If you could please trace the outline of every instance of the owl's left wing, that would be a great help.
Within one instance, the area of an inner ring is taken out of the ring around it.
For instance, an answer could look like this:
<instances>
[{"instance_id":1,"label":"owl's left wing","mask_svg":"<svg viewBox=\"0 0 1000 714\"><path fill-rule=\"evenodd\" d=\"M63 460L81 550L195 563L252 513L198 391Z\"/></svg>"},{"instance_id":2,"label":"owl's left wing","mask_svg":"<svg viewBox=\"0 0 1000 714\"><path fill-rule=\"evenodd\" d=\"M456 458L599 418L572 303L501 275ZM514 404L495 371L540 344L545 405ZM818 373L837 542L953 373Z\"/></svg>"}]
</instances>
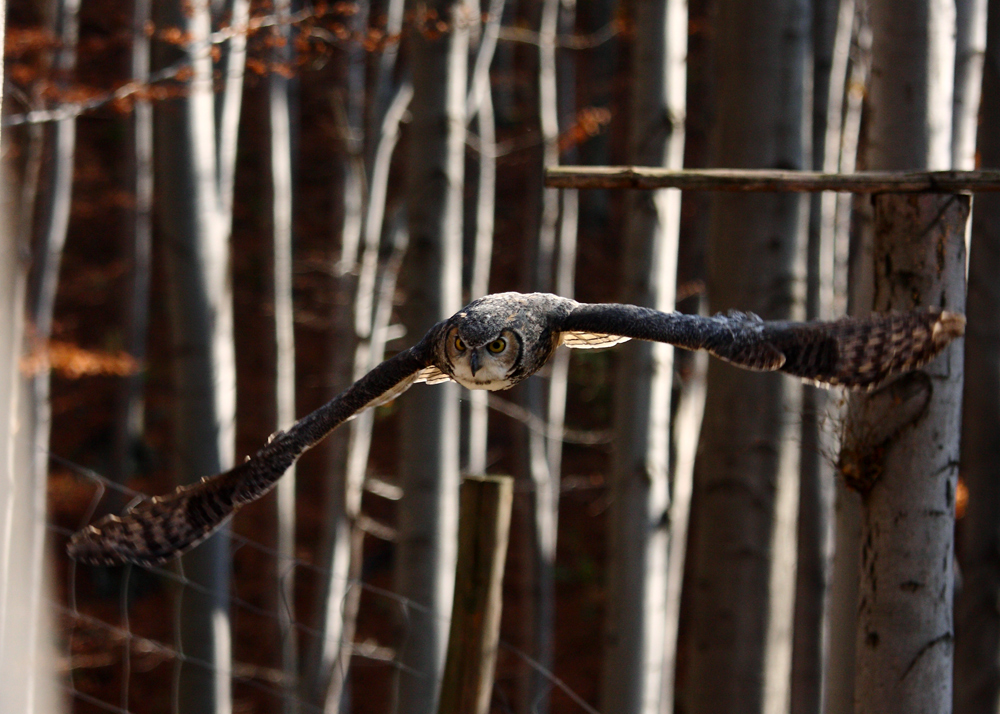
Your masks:
<instances>
[{"instance_id":1,"label":"owl's left wing","mask_svg":"<svg viewBox=\"0 0 1000 714\"><path fill-rule=\"evenodd\" d=\"M174 558L206 539L242 506L259 498L269 491L297 458L324 438L328 433L363 410L390 401L431 370L433 328L419 344L382 363L335 398L274 437L250 459L230 470L177 489L173 493L143 502L121 516L110 515L74 534L68 546L68 554L77 561L102 565L130 564L153 565Z\"/></svg>"},{"instance_id":2,"label":"owl's left wing","mask_svg":"<svg viewBox=\"0 0 1000 714\"><path fill-rule=\"evenodd\" d=\"M873 314L863 318L848 318L827 322L769 322L751 314L735 312L711 317L661 312L647 308L620 304L579 304L562 319L557 327L564 333L586 332L606 335L609 340L622 337L664 342L692 350L704 349L718 357L746 369L766 371L781 371L823 385L839 385L854 388L874 388L893 375L918 368L933 359L955 338L964 334L964 315L928 308L902 313Z\"/></svg>"}]
</instances>

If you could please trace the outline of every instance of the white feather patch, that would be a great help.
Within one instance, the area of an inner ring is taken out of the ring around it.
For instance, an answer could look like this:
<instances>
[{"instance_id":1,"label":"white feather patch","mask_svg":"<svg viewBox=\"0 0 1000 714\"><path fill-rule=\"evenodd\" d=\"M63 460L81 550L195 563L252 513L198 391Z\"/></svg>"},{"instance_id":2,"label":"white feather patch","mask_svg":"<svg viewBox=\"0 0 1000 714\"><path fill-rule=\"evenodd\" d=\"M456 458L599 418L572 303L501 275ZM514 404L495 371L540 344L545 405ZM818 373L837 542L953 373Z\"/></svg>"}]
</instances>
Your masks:
<instances>
[{"instance_id":1,"label":"white feather patch","mask_svg":"<svg viewBox=\"0 0 1000 714\"><path fill-rule=\"evenodd\" d=\"M560 334L560 344L571 348L582 349L588 349L607 348L627 341L631 338L610 334L575 331L565 331Z\"/></svg>"}]
</instances>

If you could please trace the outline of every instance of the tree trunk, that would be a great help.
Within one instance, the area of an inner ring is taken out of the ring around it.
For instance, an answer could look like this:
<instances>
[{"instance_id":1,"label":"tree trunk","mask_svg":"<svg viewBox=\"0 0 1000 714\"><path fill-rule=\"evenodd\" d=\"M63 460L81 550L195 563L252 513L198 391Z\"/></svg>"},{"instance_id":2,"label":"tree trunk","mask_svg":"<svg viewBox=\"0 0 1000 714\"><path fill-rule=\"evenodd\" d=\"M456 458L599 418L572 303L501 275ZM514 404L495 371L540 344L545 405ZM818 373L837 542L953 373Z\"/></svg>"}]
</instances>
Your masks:
<instances>
[{"instance_id":1,"label":"tree trunk","mask_svg":"<svg viewBox=\"0 0 1000 714\"><path fill-rule=\"evenodd\" d=\"M996 606L1000 587L1000 484L996 477L996 466L1000 461L1000 348L1000 284L995 277L1000 273L1000 196L993 194L976 195L972 223L965 352L965 385L963 399L961 473L970 495L965 516L959 523L957 552L963 584L956 596L954 706L956 714L992 714L1000 708L1000 612ZM1000 137L994 129L1000 121L1000 3L993 1L990 8L987 45L987 60L984 70L980 135L977 149L983 168L1000 167Z\"/></svg>"},{"instance_id":2,"label":"tree trunk","mask_svg":"<svg viewBox=\"0 0 1000 714\"><path fill-rule=\"evenodd\" d=\"M127 250L131 259L128 291L124 301L124 321L125 349L135 360L140 369L123 378L119 387L110 478L121 485L135 473L136 451L141 441L144 424L144 397L146 345L148 328L152 249L153 165L153 142L152 105L148 99L140 97L134 103L132 125L131 189L134 193L131 240ZM142 85L149 81L150 41L145 29L150 20L151 0L136 0L133 4L131 70L133 81ZM109 504L109 512L119 512L124 500L116 495L110 499L120 503Z\"/></svg>"},{"instance_id":3,"label":"tree trunk","mask_svg":"<svg viewBox=\"0 0 1000 714\"><path fill-rule=\"evenodd\" d=\"M835 450L824 424L824 415L830 406L827 390L805 385L802 396L800 486L797 531L797 558L790 703L791 714L820 714L826 639L825 614L831 555L834 476L828 455ZM839 155L848 51L853 21L853 0L824 0L813 4L812 170L835 173L839 168ZM836 192L811 194L807 254L806 319L830 319L834 314L835 226Z\"/></svg>"},{"instance_id":4,"label":"tree trunk","mask_svg":"<svg viewBox=\"0 0 1000 714\"><path fill-rule=\"evenodd\" d=\"M411 104L410 149L408 159L408 193L409 251L405 290L407 301L401 315L409 335L421 335L433 324L460 309L463 193L469 6L460 0L439 0L431 4L413 3L416 25L409 46L414 93ZM435 709L444 659L454 579L457 526L459 432L457 384L415 388L403 403L400 479L404 494L400 504L396 581L398 593L429 610L409 610L404 641L399 653L400 662L411 669L396 671L396 711L400 714L427 714ZM425 10L433 10L450 26L441 34L422 24Z\"/></svg>"},{"instance_id":5,"label":"tree trunk","mask_svg":"<svg viewBox=\"0 0 1000 714\"><path fill-rule=\"evenodd\" d=\"M158 184L161 188L162 205L161 218L169 280L168 284L177 387L175 442L175 465L178 481L190 484L205 475L227 470L232 465L235 439L235 369L228 237L232 217L223 208L231 203L231 185L220 191L212 60L208 45L211 31L209 4L202 2L189 5L183 13L178 6L157 5L159 27L179 26L190 38L185 50L193 70L185 95L157 105ZM232 710L229 673L230 641L228 613L230 554L225 530L182 559L183 575L199 587L182 590L180 648L188 658L210 663L210 667L182 664L175 707L194 714L224 714ZM164 66L175 58L172 48L162 47ZM232 142L229 136L218 135L218 141ZM236 155L221 152L227 159Z\"/></svg>"},{"instance_id":6,"label":"tree trunk","mask_svg":"<svg viewBox=\"0 0 1000 714\"><path fill-rule=\"evenodd\" d=\"M692 555L694 591L691 600L692 637L687 712L754 712L787 707L792 595L790 573L794 571L794 509L797 504L798 462L792 428L797 417L799 385L775 375L741 373L715 360L709 366L707 400L695 476L697 529ZM719 167L803 167L804 81L809 30L808 6L800 0L773 0L761 3L720 2L716 19L716 64L720 72L713 163ZM712 312L729 309L750 310L766 318L788 319L801 314L794 286L801 280L794 260L802 223L802 200L794 195L724 196L714 198L708 254L708 290Z\"/></svg>"},{"instance_id":7,"label":"tree trunk","mask_svg":"<svg viewBox=\"0 0 1000 714\"><path fill-rule=\"evenodd\" d=\"M272 215L273 225L273 288L274 292L276 425L278 430L291 426L296 420L295 393L295 351L292 283L293 279L293 164L292 160L293 134L290 88L291 80L282 74L283 66L269 76L269 113L271 136ZM285 714L296 714L298 707L296 682L298 675L298 641L295 620L294 594L296 517L295 499L296 487L295 468L293 464L277 484L277 578L279 594L277 601L282 670L287 678L283 700ZM275 12L279 21L274 61L289 68L292 61L291 31L287 21L291 7L289 0L278 0L275 4Z\"/></svg>"},{"instance_id":8,"label":"tree trunk","mask_svg":"<svg viewBox=\"0 0 1000 714\"><path fill-rule=\"evenodd\" d=\"M615 413L616 451L614 455L611 508L611 550L609 558L609 602L602 698L604 712L626 714L659 714L664 669L670 494L668 480L669 416L674 350L668 345L635 342L625 346L617 367ZM687 46L687 6L683 0L664 3L634 2L630 8L636 31L631 64L628 163L681 169L684 149L685 62ZM681 193L677 189L628 193L625 245L626 281L621 301L671 312L674 306Z\"/></svg>"},{"instance_id":9,"label":"tree trunk","mask_svg":"<svg viewBox=\"0 0 1000 714\"><path fill-rule=\"evenodd\" d=\"M952 618L954 499L957 472L963 353L957 344L928 367L891 384L871 396L853 399L845 428L840 470L863 492L862 557L857 654L856 706L859 712L903 711L937 713L950 711L952 696ZM875 309L883 311L933 305L964 312L965 227L969 209L968 197L928 195L905 197L887 195L876 197Z\"/></svg>"},{"instance_id":10,"label":"tree trunk","mask_svg":"<svg viewBox=\"0 0 1000 714\"><path fill-rule=\"evenodd\" d=\"M983 68L987 37L987 0L956 0L956 45L952 137L952 168L964 170L976 169L976 137L980 119L981 91L983 87Z\"/></svg>"},{"instance_id":11,"label":"tree trunk","mask_svg":"<svg viewBox=\"0 0 1000 714\"><path fill-rule=\"evenodd\" d=\"M949 712L952 702L952 640L954 493L957 472L962 370L961 346L956 344L927 368L852 406L845 428L841 470L856 470L861 478L875 482L863 499L860 603L857 639L856 711ZM871 6L873 60L870 99L872 112L868 135L869 169L944 169L950 165L955 9L950 0L924 0L918 3L886 1ZM964 312L965 229L968 199L932 195L905 197L887 195L875 198L875 310L931 305Z\"/></svg>"},{"instance_id":12,"label":"tree trunk","mask_svg":"<svg viewBox=\"0 0 1000 714\"><path fill-rule=\"evenodd\" d=\"M835 483L834 528L834 548L826 623L829 639L824 681L823 703L825 714L854 714L855 650L859 572L861 503L857 493L846 486L842 477L836 477ZM834 291L839 313L843 304L848 315L865 315L871 302L870 210L854 210L855 206L871 206L868 196L838 196L835 202L834 220L835 280ZM843 125L839 150L839 170L845 173L854 172L858 156L863 102L870 71L870 30L864 8L850 7L850 20L843 16L848 10L846 1L841 9L841 23L852 25L848 79L844 92Z\"/></svg>"},{"instance_id":13,"label":"tree trunk","mask_svg":"<svg viewBox=\"0 0 1000 714\"><path fill-rule=\"evenodd\" d=\"M0 176L3 189L0 193L0 362L0 667L5 674L0 680L0 702L12 711L37 712L62 711L64 706L58 684L50 675L56 670L47 608L39 608L38 598L47 605L50 596L48 590L34 593L26 586L38 571L37 557L41 555L33 546L38 529L45 527L44 511L39 513L29 451L23 443L24 403L27 397L20 367L25 338L30 232L20 229L25 224L30 227L34 201L22 202L24 194L35 194L32 185L37 179L32 170L30 148L25 175L20 176L11 159L12 130L8 129L2 133L4 162ZM6 3L0 0L0 42L4 37ZM0 88L3 84L3 62L0 58ZM34 126L13 132L33 132ZM29 184L28 191L24 191L22 182ZM25 657L26 649L34 653Z\"/></svg>"}]
</instances>

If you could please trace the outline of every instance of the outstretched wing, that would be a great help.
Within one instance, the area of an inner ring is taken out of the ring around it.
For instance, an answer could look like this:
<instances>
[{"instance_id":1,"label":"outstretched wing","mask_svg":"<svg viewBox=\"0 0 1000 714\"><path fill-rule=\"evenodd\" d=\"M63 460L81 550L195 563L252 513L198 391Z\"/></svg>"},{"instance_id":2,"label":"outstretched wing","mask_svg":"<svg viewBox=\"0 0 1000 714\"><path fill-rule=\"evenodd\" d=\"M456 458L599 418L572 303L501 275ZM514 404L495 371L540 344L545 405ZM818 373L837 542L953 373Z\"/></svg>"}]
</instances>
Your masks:
<instances>
[{"instance_id":1,"label":"outstretched wing","mask_svg":"<svg viewBox=\"0 0 1000 714\"><path fill-rule=\"evenodd\" d=\"M267 493L300 455L318 443L331 431L364 409L389 401L413 384L430 361L429 333L420 344L382 363L339 395L283 432L279 432L254 456L231 470L179 488L171 494L145 501L121 516L108 516L74 534L68 546L68 554L77 561L103 565L130 563L152 565L174 558L207 538L241 507Z\"/></svg>"},{"instance_id":2,"label":"outstretched wing","mask_svg":"<svg viewBox=\"0 0 1000 714\"><path fill-rule=\"evenodd\" d=\"M778 370L820 384L872 389L893 375L920 367L935 357L955 338L964 334L965 316L931 308L919 309L904 313L873 314L863 318L846 318L830 322L767 322L752 314L733 312L712 317L662 312L637 306L613 304L580 304L563 319L558 327L565 332L582 332L662 342L693 350L704 349L718 357L746 369L766 371Z\"/></svg>"}]
</instances>

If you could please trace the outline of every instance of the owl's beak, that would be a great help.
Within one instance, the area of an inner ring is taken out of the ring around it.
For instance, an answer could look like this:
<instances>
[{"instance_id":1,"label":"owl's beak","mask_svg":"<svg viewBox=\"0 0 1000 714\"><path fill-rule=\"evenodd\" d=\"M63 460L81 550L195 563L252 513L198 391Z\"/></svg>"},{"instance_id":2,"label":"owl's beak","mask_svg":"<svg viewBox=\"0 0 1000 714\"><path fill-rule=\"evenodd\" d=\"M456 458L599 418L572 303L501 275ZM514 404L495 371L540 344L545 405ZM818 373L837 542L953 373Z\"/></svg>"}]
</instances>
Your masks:
<instances>
[{"instance_id":1,"label":"owl's beak","mask_svg":"<svg viewBox=\"0 0 1000 714\"><path fill-rule=\"evenodd\" d=\"M470 367L473 377L480 367L479 358L479 354L478 349L473 349L470 356Z\"/></svg>"}]
</instances>

